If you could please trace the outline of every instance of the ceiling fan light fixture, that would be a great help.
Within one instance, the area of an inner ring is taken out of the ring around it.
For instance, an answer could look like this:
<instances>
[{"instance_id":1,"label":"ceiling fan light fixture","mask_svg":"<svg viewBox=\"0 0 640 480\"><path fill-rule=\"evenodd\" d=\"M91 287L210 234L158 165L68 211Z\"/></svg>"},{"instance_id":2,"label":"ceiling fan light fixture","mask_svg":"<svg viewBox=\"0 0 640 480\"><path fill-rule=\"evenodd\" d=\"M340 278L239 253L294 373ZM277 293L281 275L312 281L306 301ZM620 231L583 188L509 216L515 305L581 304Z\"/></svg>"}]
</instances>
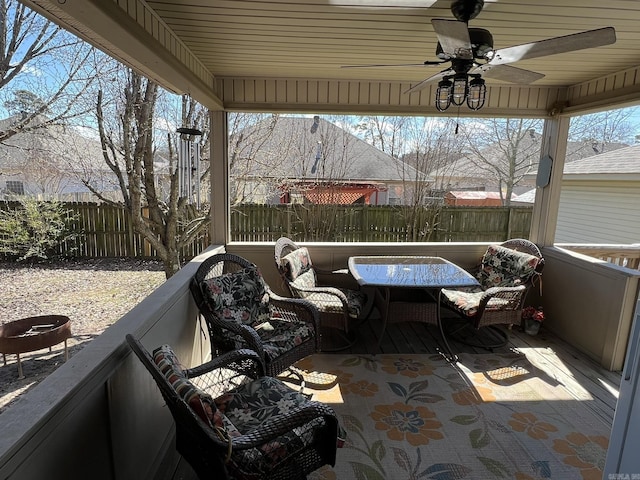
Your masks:
<instances>
[{"instance_id":1,"label":"ceiling fan light fixture","mask_svg":"<svg viewBox=\"0 0 640 480\"><path fill-rule=\"evenodd\" d=\"M486 85L484 80L478 76L473 78L469 83L468 93L467 100L467 106L472 110L478 110L483 107L485 102L486 96Z\"/></svg>"},{"instance_id":2,"label":"ceiling fan light fixture","mask_svg":"<svg viewBox=\"0 0 640 480\"><path fill-rule=\"evenodd\" d=\"M436 106L437 110L443 112L448 109L451 103L451 95L453 84L449 78L446 77L438 83L438 87L436 91Z\"/></svg>"},{"instance_id":3,"label":"ceiling fan light fixture","mask_svg":"<svg viewBox=\"0 0 640 480\"><path fill-rule=\"evenodd\" d=\"M455 74L453 81L453 86L451 94L451 101L454 105L459 106L464 104L468 94L468 79L467 74Z\"/></svg>"}]
</instances>

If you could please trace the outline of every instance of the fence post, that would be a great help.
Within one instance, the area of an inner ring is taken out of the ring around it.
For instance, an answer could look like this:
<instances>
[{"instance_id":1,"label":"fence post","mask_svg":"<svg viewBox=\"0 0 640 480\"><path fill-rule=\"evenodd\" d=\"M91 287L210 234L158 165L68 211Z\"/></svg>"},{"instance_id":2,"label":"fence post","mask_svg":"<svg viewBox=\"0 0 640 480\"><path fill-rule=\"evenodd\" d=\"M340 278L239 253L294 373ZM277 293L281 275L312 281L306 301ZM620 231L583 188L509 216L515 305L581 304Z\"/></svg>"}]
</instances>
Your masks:
<instances>
[{"instance_id":1,"label":"fence post","mask_svg":"<svg viewBox=\"0 0 640 480\"><path fill-rule=\"evenodd\" d=\"M369 205L364 204L362 208L362 213L361 217L360 226L359 241L362 242L364 241L363 237L366 235L365 231L367 230L366 227L368 224Z\"/></svg>"}]
</instances>

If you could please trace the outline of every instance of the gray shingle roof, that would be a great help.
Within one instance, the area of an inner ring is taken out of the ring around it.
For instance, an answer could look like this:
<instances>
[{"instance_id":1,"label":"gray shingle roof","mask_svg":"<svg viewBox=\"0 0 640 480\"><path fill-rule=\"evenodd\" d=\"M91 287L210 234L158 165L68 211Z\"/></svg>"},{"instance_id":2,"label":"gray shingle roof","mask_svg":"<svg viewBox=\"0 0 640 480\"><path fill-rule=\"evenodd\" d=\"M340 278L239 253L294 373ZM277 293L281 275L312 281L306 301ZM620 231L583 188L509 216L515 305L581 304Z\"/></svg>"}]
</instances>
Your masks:
<instances>
[{"instance_id":1,"label":"gray shingle roof","mask_svg":"<svg viewBox=\"0 0 640 480\"><path fill-rule=\"evenodd\" d=\"M640 173L640 144L631 146L580 159L570 163L565 164L563 172L565 174L636 174Z\"/></svg>"},{"instance_id":2,"label":"gray shingle roof","mask_svg":"<svg viewBox=\"0 0 640 480\"><path fill-rule=\"evenodd\" d=\"M321 119L314 128L314 118L290 117L279 117L274 124L269 120L262 121L255 126L245 129L240 133L236 157L232 162L232 175L237 176L283 178L293 178L301 180L330 180L341 179L349 181L392 181L426 179L425 175L419 172L412 167L379 150L331 122ZM271 135L265 135L270 127L274 129ZM232 137L232 146L236 143Z\"/></svg>"}]
</instances>

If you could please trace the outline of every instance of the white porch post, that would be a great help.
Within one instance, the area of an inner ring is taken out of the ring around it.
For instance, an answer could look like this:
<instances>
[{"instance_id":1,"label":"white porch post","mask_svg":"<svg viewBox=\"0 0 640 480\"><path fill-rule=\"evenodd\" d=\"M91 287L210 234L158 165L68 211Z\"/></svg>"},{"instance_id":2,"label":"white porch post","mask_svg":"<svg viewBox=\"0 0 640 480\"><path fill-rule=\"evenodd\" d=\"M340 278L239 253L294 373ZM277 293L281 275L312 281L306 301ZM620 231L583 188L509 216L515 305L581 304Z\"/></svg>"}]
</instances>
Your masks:
<instances>
[{"instance_id":1,"label":"white porch post","mask_svg":"<svg viewBox=\"0 0 640 480\"><path fill-rule=\"evenodd\" d=\"M212 245L226 245L229 240L230 226L229 191L228 142L227 112L223 111L210 111L211 129L210 166L211 202L211 227L210 236Z\"/></svg>"},{"instance_id":2,"label":"white porch post","mask_svg":"<svg viewBox=\"0 0 640 480\"><path fill-rule=\"evenodd\" d=\"M558 213L562 178L567 146L570 117L557 116L545 119L543 134L543 141L540 154L541 163L546 157L552 159L549 181L545 187L536 187L536 193L529 239L540 246L550 246L554 243Z\"/></svg>"}]
</instances>

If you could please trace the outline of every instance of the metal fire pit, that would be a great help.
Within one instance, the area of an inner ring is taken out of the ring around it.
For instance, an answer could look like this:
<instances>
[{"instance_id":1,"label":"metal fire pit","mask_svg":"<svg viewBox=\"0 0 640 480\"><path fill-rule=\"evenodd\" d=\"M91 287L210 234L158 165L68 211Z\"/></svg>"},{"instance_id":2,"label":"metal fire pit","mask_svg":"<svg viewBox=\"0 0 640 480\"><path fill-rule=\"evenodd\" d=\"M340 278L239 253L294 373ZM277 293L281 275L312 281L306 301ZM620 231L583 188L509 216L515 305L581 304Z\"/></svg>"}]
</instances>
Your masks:
<instances>
[{"instance_id":1,"label":"metal fire pit","mask_svg":"<svg viewBox=\"0 0 640 480\"><path fill-rule=\"evenodd\" d=\"M48 348L51 352L51 347L64 341L64 354L65 362L68 358L68 351L67 340L71 335L70 317L59 315L46 315L25 318L10 322L0 326L0 351L3 355L4 364L6 367L6 354L16 354L19 378L24 378L19 354Z\"/></svg>"}]
</instances>

